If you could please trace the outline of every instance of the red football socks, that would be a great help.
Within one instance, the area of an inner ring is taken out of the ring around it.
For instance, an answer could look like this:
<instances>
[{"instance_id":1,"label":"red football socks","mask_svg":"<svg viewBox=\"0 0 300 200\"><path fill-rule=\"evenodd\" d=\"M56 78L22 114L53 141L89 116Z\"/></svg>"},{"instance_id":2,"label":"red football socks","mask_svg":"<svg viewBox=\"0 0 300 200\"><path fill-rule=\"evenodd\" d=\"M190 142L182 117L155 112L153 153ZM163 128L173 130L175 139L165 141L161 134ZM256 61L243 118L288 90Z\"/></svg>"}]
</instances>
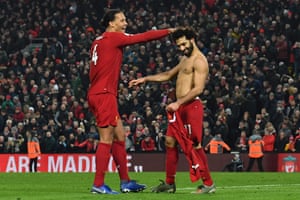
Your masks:
<instances>
[{"instance_id":1,"label":"red football socks","mask_svg":"<svg viewBox=\"0 0 300 200\"><path fill-rule=\"evenodd\" d=\"M200 171L201 176L202 178L203 184L207 186L211 186L213 183L212 179L210 175L210 172L208 167L207 158L203 149L204 148L199 148L201 149L197 149L197 151L201 160L202 160L202 164L203 162L205 166L204 167L205 170L204 171Z\"/></svg>"},{"instance_id":2,"label":"red football socks","mask_svg":"<svg viewBox=\"0 0 300 200\"><path fill-rule=\"evenodd\" d=\"M107 167L109 162L110 157L111 145L109 144L103 143L99 143L97 148L96 155L96 171L94 181L94 185L97 187L102 186L104 183L105 172L107 171Z\"/></svg>"},{"instance_id":3,"label":"red football socks","mask_svg":"<svg viewBox=\"0 0 300 200\"><path fill-rule=\"evenodd\" d=\"M175 148L166 147L166 183L169 184L174 184L175 182L175 178L177 166L178 158L178 149L174 147Z\"/></svg>"},{"instance_id":4,"label":"red football socks","mask_svg":"<svg viewBox=\"0 0 300 200\"><path fill-rule=\"evenodd\" d=\"M112 145L112 154L115 162L118 169L119 175L121 181L129 181L130 179L128 175L127 160L127 154L125 148L125 142L119 141L114 141Z\"/></svg>"}]
</instances>

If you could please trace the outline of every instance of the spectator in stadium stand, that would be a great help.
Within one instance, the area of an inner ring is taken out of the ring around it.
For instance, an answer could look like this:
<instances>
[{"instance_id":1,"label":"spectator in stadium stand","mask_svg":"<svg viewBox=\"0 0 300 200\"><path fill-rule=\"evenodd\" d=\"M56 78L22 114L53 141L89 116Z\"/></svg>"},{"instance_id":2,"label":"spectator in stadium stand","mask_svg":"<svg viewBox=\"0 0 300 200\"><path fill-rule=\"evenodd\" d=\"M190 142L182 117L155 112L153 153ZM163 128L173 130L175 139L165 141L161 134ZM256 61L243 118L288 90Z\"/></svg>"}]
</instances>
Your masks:
<instances>
[{"instance_id":1,"label":"spectator in stadium stand","mask_svg":"<svg viewBox=\"0 0 300 200\"><path fill-rule=\"evenodd\" d=\"M5 137L2 135L0 135L0 153L6 153L6 148L5 150L6 146L5 141Z\"/></svg>"},{"instance_id":2,"label":"spectator in stadium stand","mask_svg":"<svg viewBox=\"0 0 300 200\"><path fill-rule=\"evenodd\" d=\"M73 132L69 133L69 134L67 138L67 152L70 153L78 153L79 151L78 147L77 147L79 143L77 139L77 138Z\"/></svg>"},{"instance_id":3,"label":"spectator in stadium stand","mask_svg":"<svg viewBox=\"0 0 300 200\"><path fill-rule=\"evenodd\" d=\"M95 153L96 151L96 150L98 139L95 143L94 135L90 134L89 134L87 138L87 139L80 143L75 146L78 147L80 152L87 153Z\"/></svg>"},{"instance_id":4,"label":"spectator in stadium stand","mask_svg":"<svg viewBox=\"0 0 300 200\"><path fill-rule=\"evenodd\" d=\"M274 92L270 92L268 95L268 97L265 102L264 106L266 109L268 113L270 113L271 116L274 116L276 112L276 108L278 99L276 99Z\"/></svg>"},{"instance_id":5,"label":"spectator in stadium stand","mask_svg":"<svg viewBox=\"0 0 300 200\"><path fill-rule=\"evenodd\" d=\"M18 122L17 124L18 134L24 136L22 137L26 136L26 129L23 122Z\"/></svg>"},{"instance_id":6,"label":"spectator in stadium stand","mask_svg":"<svg viewBox=\"0 0 300 200\"><path fill-rule=\"evenodd\" d=\"M136 122L136 129L133 136L134 145L135 147L135 151L140 151L141 149L141 142L145 137L147 130L146 126L145 128L144 125L140 122ZM140 117L139 119L138 117L137 121L141 121Z\"/></svg>"},{"instance_id":7,"label":"spectator in stadium stand","mask_svg":"<svg viewBox=\"0 0 300 200\"><path fill-rule=\"evenodd\" d=\"M2 47L2 45L0 45L0 66L5 65L8 61L8 57L7 53Z\"/></svg>"},{"instance_id":8,"label":"spectator in stadium stand","mask_svg":"<svg viewBox=\"0 0 300 200\"><path fill-rule=\"evenodd\" d=\"M247 153L248 151L248 138L245 130L241 130L240 135L236 140L234 149L241 153Z\"/></svg>"},{"instance_id":9,"label":"spectator in stadium stand","mask_svg":"<svg viewBox=\"0 0 300 200\"><path fill-rule=\"evenodd\" d=\"M165 152L166 151L165 140L165 133L164 135L163 131L161 131L157 133L156 136L155 140L156 142L157 150L161 152Z\"/></svg>"},{"instance_id":10,"label":"spectator in stadium stand","mask_svg":"<svg viewBox=\"0 0 300 200\"><path fill-rule=\"evenodd\" d=\"M282 122L284 118L283 110L284 108L283 102L282 100L278 100L276 106L276 111L273 116L272 114L270 117L270 122L275 125L274 126L277 132L278 132L279 128L279 126Z\"/></svg>"},{"instance_id":11,"label":"spectator in stadium stand","mask_svg":"<svg viewBox=\"0 0 300 200\"><path fill-rule=\"evenodd\" d=\"M76 124L74 128L73 126L74 132L76 135L76 137L79 143L80 143L84 142L87 138L88 135L87 134L84 128L82 127L78 127L76 128L77 125Z\"/></svg>"},{"instance_id":12,"label":"spectator in stadium stand","mask_svg":"<svg viewBox=\"0 0 300 200\"><path fill-rule=\"evenodd\" d=\"M23 112L21 107L16 107L15 110L15 112L13 116L13 120L16 122L23 122L25 117L24 113Z\"/></svg>"},{"instance_id":13,"label":"spectator in stadium stand","mask_svg":"<svg viewBox=\"0 0 300 200\"><path fill-rule=\"evenodd\" d=\"M284 65L288 64L289 60L289 54L288 43L284 34L280 34L276 39L275 46L277 49L277 53L278 53L277 57L277 61L279 62L283 62L282 65ZM287 69L286 67L281 69L282 70L282 74L287 74Z\"/></svg>"},{"instance_id":14,"label":"spectator in stadium stand","mask_svg":"<svg viewBox=\"0 0 300 200\"><path fill-rule=\"evenodd\" d=\"M74 102L73 100L73 103L70 109L70 111L75 115L73 116L77 119L80 119L80 114L83 114L82 111L83 108L82 107L78 101L79 100L75 100Z\"/></svg>"},{"instance_id":15,"label":"spectator in stadium stand","mask_svg":"<svg viewBox=\"0 0 300 200\"><path fill-rule=\"evenodd\" d=\"M294 146L295 150L296 153L300 153L300 129L299 127L296 131L294 142Z\"/></svg>"},{"instance_id":16,"label":"spectator in stadium stand","mask_svg":"<svg viewBox=\"0 0 300 200\"><path fill-rule=\"evenodd\" d=\"M289 138L285 132L283 131L285 130L279 130L278 134L275 140L274 149L275 152L279 153L283 153L285 152L285 148L286 146L289 142Z\"/></svg>"},{"instance_id":17,"label":"spectator in stadium stand","mask_svg":"<svg viewBox=\"0 0 300 200\"><path fill-rule=\"evenodd\" d=\"M3 101L1 106L1 110L5 110L6 112L10 114L14 113L14 108L15 110L14 106L15 106L11 98L11 95L8 94L7 96L6 94L5 101Z\"/></svg>"},{"instance_id":18,"label":"spectator in stadium stand","mask_svg":"<svg viewBox=\"0 0 300 200\"><path fill-rule=\"evenodd\" d=\"M212 132L214 135L219 134L221 135L222 142L223 140L227 145L228 141L228 126L226 122L226 118L224 114L224 116L219 115L215 123L215 125L212 129Z\"/></svg>"},{"instance_id":19,"label":"spectator in stadium stand","mask_svg":"<svg viewBox=\"0 0 300 200\"><path fill-rule=\"evenodd\" d=\"M285 110L284 111L287 117L288 116L290 118L291 118L295 111L300 109L298 108L297 107L297 106L294 95L290 95L288 101L288 103Z\"/></svg>"},{"instance_id":20,"label":"spectator in stadium stand","mask_svg":"<svg viewBox=\"0 0 300 200\"><path fill-rule=\"evenodd\" d=\"M294 124L294 128L293 131L298 129L300 126L300 110L297 110L294 114L292 120L291 119L293 126Z\"/></svg>"},{"instance_id":21,"label":"spectator in stadium stand","mask_svg":"<svg viewBox=\"0 0 300 200\"><path fill-rule=\"evenodd\" d=\"M13 126L13 122L11 118L10 117L6 120L6 124L5 128L9 134L11 134L11 130Z\"/></svg>"},{"instance_id":22,"label":"spectator in stadium stand","mask_svg":"<svg viewBox=\"0 0 300 200\"><path fill-rule=\"evenodd\" d=\"M60 135L58 138L57 142L56 153L66 153L67 151L67 146L66 139L64 135Z\"/></svg>"},{"instance_id":23,"label":"spectator in stadium stand","mask_svg":"<svg viewBox=\"0 0 300 200\"><path fill-rule=\"evenodd\" d=\"M123 51L121 48L126 46L163 38L176 29L153 30L138 34L124 34L128 24L123 11L117 9L107 10L103 18L102 24L106 29L104 33L94 41L91 47L90 78L90 86L88 92L88 99L90 108L96 118L100 139L96 153L96 170L94 182L91 191L95 193L115 194L118 193L104 183L105 172L108 164L111 152L116 163L119 167L118 170L120 177L120 186L121 192L138 192L144 190L146 186L131 180L128 175L127 163L125 147L125 134L118 110L117 97L118 82L123 55ZM109 113L104 111L110 108ZM111 67L116 68L111 71ZM99 102L102 102L100 107ZM107 115L102 114L107 113Z\"/></svg>"},{"instance_id":24,"label":"spectator in stadium stand","mask_svg":"<svg viewBox=\"0 0 300 200\"><path fill-rule=\"evenodd\" d=\"M254 126L254 119L252 118L251 117L248 111L245 111L243 114L242 118L239 123L239 129L241 130L245 130L247 134L248 138L250 136Z\"/></svg>"},{"instance_id":25,"label":"spectator in stadium stand","mask_svg":"<svg viewBox=\"0 0 300 200\"><path fill-rule=\"evenodd\" d=\"M300 39L299 41L295 41L294 45L292 47L293 62L294 64L294 77L297 78L299 77L300 73Z\"/></svg>"},{"instance_id":26,"label":"spectator in stadium stand","mask_svg":"<svg viewBox=\"0 0 300 200\"><path fill-rule=\"evenodd\" d=\"M264 129L263 141L264 143L264 152L267 153L274 152L274 147L276 136L277 135L276 130L271 122L267 122Z\"/></svg>"},{"instance_id":27,"label":"spectator in stadium stand","mask_svg":"<svg viewBox=\"0 0 300 200\"><path fill-rule=\"evenodd\" d=\"M151 151L155 151L157 149L156 146L155 141L151 137L150 135L146 135L144 139L141 140L141 150L145 152Z\"/></svg>"},{"instance_id":28,"label":"spectator in stadium stand","mask_svg":"<svg viewBox=\"0 0 300 200\"><path fill-rule=\"evenodd\" d=\"M44 153L56 153L57 143L57 142L53 136L51 131L47 131L45 135L42 139L41 144L41 152Z\"/></svg>"},{"instance_id":29,"label":"spectator in stadium stand","mask_svg":"<svg viewBox=\"0 0 300 200\"><path fill-rule=\"evenodd\" d=\"M295 152L295 150L294 143L295 145L294 135L290 135L289 138L288 142L285 146L285 152L291 152L289 153L294 152Z\"/></svg>"},{"instance_id":30,"label":"spectator in stadium stand","mask_svg":"<svg viewBox=\"0 0 300 200\"><path fill-rule=\"evenodd\" d=\"M205 147L208 145L213 138L212 133L211 135L211 130L208 128L204 128L204 133L202 141L202 146ZM206 153L209 153L209 150L205 148L206 149L204 149Z\"/></svg>"},{"instance_id":31,"label":"spectator in stadium stand","mask_svg":"<svg viewBox=\"0 0 300 200\"><path fill-rule=\"evenodd\" d=\"M3 135L4 127L6 126L6 122L8 118L8 116L5 110L2 110L0 107L0 133L1 133L0 135Z\"/></svg>"},{"instance_id":32,"label":"spectator in stadium stand","mask_svg":"<svg viewBox=\"0 0 300 200\"><path fill-rule=\"evenodd\" d=\"M292 134L292 125L291 120L287 117L286 116L282 119L284 120L279 124L279 131L283 131L285 134L285 136L288 136Z\"/></svg>"},{"instance_id":33,"label":"spectator in stadium stand","mask_svg":"<svg viewBox=\"0 0 300 200\"><path fill-rule=\"evenodd\" d=\"M60 106L59 110L56 111L55 116L54 118L56 123L61 130L67 122L67 121L69 117L69 113L68 115L69 111L67 109L67 105L63 103Z\"/></svg>"},{"instance_id":34,"label":"spectator in stadium stand","mask_svg":"<svg viewBox=\"0 0 300 200\"><path fill-rule=\"evenodd\" d=\"M129 125L124 125L124 127L126 138L125 144L126 148L126 151L135 151L135 148L133 142L133 136Z\"/></svg>"}]
</instances>

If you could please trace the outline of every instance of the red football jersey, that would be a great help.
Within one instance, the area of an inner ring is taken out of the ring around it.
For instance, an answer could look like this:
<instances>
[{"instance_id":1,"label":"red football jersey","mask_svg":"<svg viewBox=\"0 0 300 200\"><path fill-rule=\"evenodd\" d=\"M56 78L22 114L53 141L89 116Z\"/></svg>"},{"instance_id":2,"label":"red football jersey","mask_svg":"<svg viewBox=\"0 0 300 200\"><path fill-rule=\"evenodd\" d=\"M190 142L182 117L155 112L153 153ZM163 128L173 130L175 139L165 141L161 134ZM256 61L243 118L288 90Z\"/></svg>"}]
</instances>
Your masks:
<instances>
[{"instance_id":1,"label":"red football jersey","mask_svg":"<svg viewBox=\"0 0 300 200\"><path fill-rule=\"evenodd\" d=\"M90 62L90 86L89 90L88 95L103 93L109 92L117 96L117 92L120 72L120 68L122 63L123 55L123 47L133 44L159 39L169 34L168 28L161 30L151 30L143 33L135 34L128 34L120 32L106 32L102 35L95 39L91 47L90 52L91 61Z\"/></svg>"}]
</instances>

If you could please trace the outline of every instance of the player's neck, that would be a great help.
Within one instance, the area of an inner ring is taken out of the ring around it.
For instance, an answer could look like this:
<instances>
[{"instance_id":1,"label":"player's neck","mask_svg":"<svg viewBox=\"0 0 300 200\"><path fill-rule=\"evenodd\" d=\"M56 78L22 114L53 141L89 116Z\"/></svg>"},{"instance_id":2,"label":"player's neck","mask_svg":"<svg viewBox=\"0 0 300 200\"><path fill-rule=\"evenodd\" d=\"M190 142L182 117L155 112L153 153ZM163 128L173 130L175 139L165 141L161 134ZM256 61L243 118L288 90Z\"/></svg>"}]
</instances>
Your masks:
<instances>
[{"instance_id":1,"label":"player's neck","mask_svg":"<svg viewBox=\"0 0 300 200\"><path fill-rule=\"evenodd\" d=\"M113 28L109 27L107 27L105 31L106 32L116 32Z\"/></svg>"}]
</instances>

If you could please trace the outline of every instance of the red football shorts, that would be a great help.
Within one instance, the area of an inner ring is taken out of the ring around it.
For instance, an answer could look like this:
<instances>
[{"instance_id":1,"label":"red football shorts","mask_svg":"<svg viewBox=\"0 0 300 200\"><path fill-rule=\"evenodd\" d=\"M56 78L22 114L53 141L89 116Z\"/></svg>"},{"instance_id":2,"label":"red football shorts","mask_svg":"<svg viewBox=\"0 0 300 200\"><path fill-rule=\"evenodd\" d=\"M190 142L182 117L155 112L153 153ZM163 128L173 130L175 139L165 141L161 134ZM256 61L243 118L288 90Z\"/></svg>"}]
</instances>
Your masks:
<instances>
[{"instance_id":1,"label":"red football shorts","mask_svg":"<svg viewBox=\"0 0 300 200\"><path fill-rule=\"evenodd\" d=\"M117 98L112 94L110 93L99 93L101 94L91 95L88 98L89 107L96 119L97 125L99 127L105 127L109 125L113 126L117 126L117 121L120 117L118 110Z\"/></svg>"},{"instance_id":2,"label":"red football shorts","mask_svg":"<svg viewBox=\"0 0 300 200\"><path fill-rule=\"evenodd\" d=\"M178 112L184 125L184 127L187 131L189 136L188 137L196 144L201 143L202 141L202 137L203 109L203 105L199 99L196 99L192 101L187 103L180 106L177 112ZM166 135L168 136L175 137L174 134L177 134L173 132L174 130L168 127Z\"/></svg>"}]
</instances>

